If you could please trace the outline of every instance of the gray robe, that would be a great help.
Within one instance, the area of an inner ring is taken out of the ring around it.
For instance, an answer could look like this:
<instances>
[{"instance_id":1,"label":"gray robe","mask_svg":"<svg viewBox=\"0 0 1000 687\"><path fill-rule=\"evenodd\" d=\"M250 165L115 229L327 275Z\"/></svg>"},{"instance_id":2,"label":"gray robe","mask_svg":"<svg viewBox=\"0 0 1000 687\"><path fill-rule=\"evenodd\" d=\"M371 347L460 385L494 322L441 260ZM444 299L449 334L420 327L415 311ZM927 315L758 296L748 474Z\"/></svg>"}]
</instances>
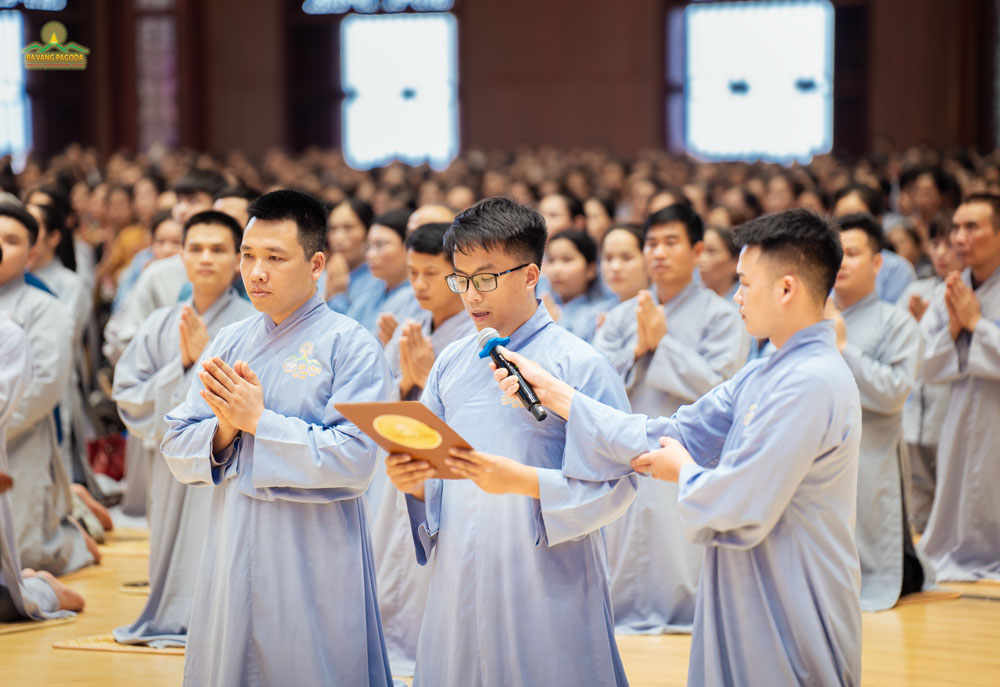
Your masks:
<instances>
[{"instance_id":1,"label":"gray robe","mask_svg":"<svg viewBox=\"0 0 1000 687\"><path fill-rule=\"evenodd\" d=\"M15 544L16 540L8 493L1 493L0 498L0 623L26 618L35 620L73 615L72 611L58 611L58 601L51 587L41 578L36 577L21 579L22 567ZM23 330L4 313L0 313L0 471L9 472L6 448L5 427L15 407L20 401L31 380L31 359L27 338Z\"/></svg>"},{"instance_id":2,"label":"gray robe","mask_svg":"<svg viewBox=\"0 0 1000 687\"><path fill-rule=\"evenodd\" d=\"M903 411L903 436L909 456L908 463L903 463L904 471L909 473L906 477L908 510L911 522L917 532L924 531L934 497L937 448L951 393L950 384L928 384L918 377L913 389L906 402ZM939 277L933 276L913 282L904 292L896 304L909 315L909 301L912 295L918 295L929 303L933 301L935 291L943 283Z\"/></svg>"},{"instance_id":3,"label":"gray robe","mask_svg":"<svg viewBox=\"0 0 1000 687\"><path fill-rule=\"evenodd\" d=\"M18 551L24 566L46 570L58 576L94 562L82 533L69 518L71 507L70 483L58 447L53 411L65 393L72 361L69 337L65 336L65 324L71 320L71 315L55 297L25 283L22 276L0 286L0 310L7 310L13 320L25 330L32 353L32 380L7 424L7 447L12 475L18 486L11 494Z\"/></svg>"},{"instance_id":4,"label":"gray robe","mask_svg":"<svg viewBox=\"0 0 1000 687\"><path fill-rule=\"evenodd\" d=\"M199 369L197 362L185 371L182 367L179 350L179 326L182 309L191 301L156 310L143 324L116 365L112 398L118 404L119 414L130 432L155 451L150 492L150 525L149 598L141 614L131 625L119 627L113 630L116 641L126 644L148 644L155 647L184 646L191 614L194 589L213 492L208 488L183 484L174 478L158 450L167 426L164 415L183 400L191 380ZM222 327L254 315L254 307L231 288L201 315L211 337Z\"/></svg>"},{"instance_id":5,"label":"gray robe","mask_svg":"<svg viewBox=\"0 0 1000 687\"><path fill-rule=\"evenodd\" d=\"M1000 578L1000 463L997 456L1000 443L1000 272L1000 268L974 290L982 310L982 316L973 333L963 332L955 342L950 335L943 286L939 288L921 324L927 342L923 371L924 382L950 384L951 396L938 447L937 492L920 547L935 570L939 580L968 581ZM967 268L961 276L971 287L971 271Z\"/></svg>"},{"instance_id":6,"label":"gray robe","mask_svg":"<svg viewBox=\"0 0 1000 687\"><path fill-rule=\"evenodd\" d=\"M393 675L413 675L419 629L423 615L430 575L430 567L418 565L414 554L408 514L404 497L386 477L381 466L378 471L383 479L376 478L372 485L382 482L382 494L377 508L373 507L373 543L379 604L388 654ZM420 319L425 336L429 336L436 356L452 342L475 333L475 326L466 311L462 310L444 322L434 332L430 331L431 314L425 311ZM393 391L398 394L401 374L399 358L399 341L402 329L400 325L386 346L385 353L393 379ZM404 400L419 400L422 389L413 388Z\"/></svg>"},{"instance_id":7,"label":"gray robe","mask_svg":"<svg viewBox=\"0 0 1000 687\"><path fill-rule=\"evenodd\" d=\"M904 525L905 504L902 467L905 458L902 437L902 408L916 380L922 349L922 339L915 319L872 293L842 312L848 334L843 356L855 378L862 404L862 434L860 447L856 538L862 573L861 605L864 611L884 610L893 607L899 597L903 579L903 543L910 538L909 524Z\"/></svg>"},{"instance_id":8,"label":"gray robe","mask_svg":"<svg viewBox=\"0 0 1000 687\"><path fill-rule=\"evenodd\" d=\"M681 406L692 402L737 372L746 360L750 342L737 311L711 291L693 282L664 306L668 330L656 350L635 361L634 350L637 340L636 297L610 310L592 345L605 354L624 378L633 411L654 416L670 416ZM696 594L703 552L702 547L685 540L677 511L678 484L645 478L640 481L636 499L624 516L604 527L617 634L653 634L690 631L694 619ZM658 301L655 287L651 289L654 301Z\"/></svg>"}]
</instances>

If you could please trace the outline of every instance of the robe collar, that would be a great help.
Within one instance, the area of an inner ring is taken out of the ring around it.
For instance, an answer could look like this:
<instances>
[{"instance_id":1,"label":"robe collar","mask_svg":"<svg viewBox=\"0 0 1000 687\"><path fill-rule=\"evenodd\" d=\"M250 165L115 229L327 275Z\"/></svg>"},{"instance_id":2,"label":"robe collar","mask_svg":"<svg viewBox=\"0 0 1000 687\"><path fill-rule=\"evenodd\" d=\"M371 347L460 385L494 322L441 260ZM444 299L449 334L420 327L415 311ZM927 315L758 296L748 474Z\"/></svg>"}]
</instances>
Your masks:
<instances>
[{"instance_id":1,"label":"robe collar","mask_svg":"<svg viewBox=\"0 0 1000 687\"><path fill-rule=\"evenodd\" d=\"M536 309L533 315L529 319L510 335L510 341L506 348L516 351L521 349L526 343L547 326L551 324L555 324L548 312L547 308L543 306L540 300L536 299Z\"/></svg>"},{"instance_id":2,"label":"robe collar","mask_svg":"<svg viewBox=\"0 0 1000 687\"><path fill-rule=\"evenodd\" d=\"M877 292L873 290L872 292L842 311L842 315L846 315L855 310L864 310L873 303L877 302L879 299Z\"/></svg>"},{"instance_id":3,"label":"robe collar","mask_svg":"<svg viewBox=\"0 0 1000 687\"><path fill-rule=\"evenodd\" d=\"M233 298L239 297L234 287L230 287L214 301L204 313L198 313L205 323L208 328L218 315L227 305L231 303ZM193 295L184 301L188 306L189 304L194 311L193 299ZM266 318L270 321L270 317Z\"/></svg>"},{"instance_id":4,"label":"robe collar","mask_svg":"<svg viewBox=\"0 0 1000 687\"><path fill-rule=\"evenodd\" d=\"M973 291L977 291L998 280L1000 280L1000 268L997 268L988 278L981 283ZM963 281L971 288L973 288L973 280L971 268L967 267L962 272Z\"/></svg>"},{"instance_id":5,"label":"robe collar","mask_svg":"<svg viewBox=\"0 0 1000 687\"><path fill-rule=\"evenodd\" d=\"M782 347L776 350L763 367L771 367L784 357L803 347L817 343L832 346L836 351L836 337L834 324L832 320L823 320L815 324L800 330L791 336Z\"/></svg>"},{"instance_id":6,"label":"robe collar","mask_svg":"<svg viewBox=\"0 0 1000 687\"><path fill-rule=\"evenodd\" d=\"M694 278L688 284L671 299L665 303L660 303L657 288L655 284L651 285L649 289L655 304L664 306L673 307L682 302L704 287L702 287Z\"/></svg>"},{"instance_id":7,"label":"robe collar","mask_svg":"<svg viewBox=\"0 0 1000 687\"><path fill-rule=\"evenodd\" d=\"M325 303L317 291L303 304L296 310L287 317L277 326L269 315L264 314L263 318L265 329L268 333L272 333L286 330L290 328L313 312L318 306L327 307Z\"/></svg>"}]
</instances>

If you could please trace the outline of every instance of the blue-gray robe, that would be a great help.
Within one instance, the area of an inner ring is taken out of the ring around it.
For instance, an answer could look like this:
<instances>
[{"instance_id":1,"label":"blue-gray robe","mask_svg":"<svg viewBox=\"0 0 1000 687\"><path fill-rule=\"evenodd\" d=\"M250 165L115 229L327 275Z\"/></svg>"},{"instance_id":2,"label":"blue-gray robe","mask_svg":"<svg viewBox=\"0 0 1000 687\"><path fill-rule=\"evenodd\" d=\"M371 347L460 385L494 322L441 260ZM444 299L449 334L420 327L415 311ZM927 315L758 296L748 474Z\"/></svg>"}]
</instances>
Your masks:
<instances>
[{"instance_id":1,"label":"blue-gray robe","mask_svg":"<svg viewBox=\"0 0 1000 687\"><path fill-rule=\"evenodd\" d=\"M379 616L367 505L363 496L376 470L377 445L335 410L336 403L387 400L390 378L381 347L358 323L331 311L317 294L277 325L264 313L221 329L203 357L219 356L232 366L238 359L248 362L262 384L265 408L254 435L243 433L226 449L213 455L212 441L219 423L199 394L204 385L195 377L184 403L167 414L168 427L161 448L172 473L183 483L212 485L214 493L206 526L206 543L199 570L186 652L185 677L186 685L269 685L273 684L392 685Z\"/></svg>"},{"instance_id":2,"label":"blue-gray robe","mask_svg":"<svg viewBox=\"0 0 1000 687\"><path fill-rule=\"evenodd\" d=\"M380 608L387 650L394 675L406 676L413 675L419 629L426 600L430 569L418 564L414 555L408 515L404 497L384 475L384 470L379 469L381 479L376 479L372 486L382 483L382 489L377 508L373 507L373 540ZM420 320L424 335L429 336L435 355L439 355L450 343L475 333L475 326L464 309L430 332L431 314L425 311ZM399 341L403 327L399 326L384 350L393 376L394 389L398 395L401 374L399 356ZM414 387L403 400L418 400L423 389Z\"/></svg>"},{"instance_id":3,"label":"blue-gray robe","mask_svg":"<svg viewBox=\"0 0 1000 687\"><path fill-rule=\"evenodd\" d=\"M903 487L903 463L907 458L902 438L902 414L903 406L915 382L922 352L922 338L915 320L873 292L842 312L848 337L843 356L855 378L862 404L862 433L860 449L856 538L862 573L861 605L864 611L885 610L895 605L902 588L904 541L911 539L908 521L905 517L905 491Z\"/></svg>"},{"instance_id":4,"label":"blue-gray robe","mask_svg":"<svg viewBox=\"0 0 1000 687\"><path fill-rule=\"evenodd\" d=\"M112 630L117 642L127 644L148 644L155 647L184 646L190 620L195 584L213 492L209 487L185 485L174 478L159 452L159 445L167 428L165 415L183 400L192 380L199 369L197 362L185 371L181 363L179 326L183 308L188 302L156 310L144 322L116 364L112 399L117 403L119 414L131 434L141 440L155 452L151 475L149 515L150 529L149 596L144 609L133 623ZM231 289L222 295L201 315L210 336L214 336L222 327L251 316L256 312L251 304Z\"/></svg>"},{"instance_id":5,"label":"blue-gray robe","mask_svg":"<svg viewBox=\"0 0 1000 687\"><path fill-rule=\"evenodd\" d=\"M631 474L630 460L640 453L659 448L659 437L669 435L682 443L697 463L680 469L678 511L687 539L706 548L699 587L688 675L688 685L858 685L861 671L860 569L854 541L861 407L853 376L835 346L832 322L821 322L795 333L775 354L746 365L736 376L669 418L631 417L578 394L574 397L567 429L567 454L573 457L562 469L570 477L579 472L613 477Z\"/></svg>"},{"instance_id":6,"label":"blue-gray robe","mask_svg":"<svg viewBox=\"0 0 1000 687\"><path fill-rule=\"evenodd\" d=\"M594 284L584 293L561 305L561 313L558 324L585 341L592 342L596 333L598 316L602 313L606 313L618 304L618 297L613 295L608 296L600 280L595 280Z\"/></svg>"},{"instance_id":7,"label":"blue-gray robe","mask_svg":"<svg viewBox=\"0 0 1000 687\"><path fill-rule=\"evenodd\" d=\"M430 480L425 483L425 503L406 496L418 562L431 566L431 580L418 641L414 687L537 685L627 685L614 636L614 626L601 527L620 516L634 499L637 477L603 481L581 473L569 480L560 470L567 457L564 421L552 414L541 423L501 393L473 335L451 345L436 359L421 401L480 451L501 455L538 468L540 500L513 494L491 495L467 480ZM511 335L508 348L533 359L568 383L618 408L628 409L628 400L617 375L600 353L556 325L540 303L533 316Z\"/></svg>"},{"instance_id":8,"label":"blue-gray robe","mask_svg":"<svg viewBox=\"0 0 1000 687\"><path fill-rule=\"evenodd\" d=\"M943 284L937 291L920 325L927 341L922 375L925 382L950 384L951 394L938 448L937 490L927 525L919 546L934 569L938 580L971 581L982 579L1000 579L1000 461L997 456L1000 443L1000 272L999 268L974 291L981 307L982 316L973 333L963 332L956 341L950 336ZM962 272L962 279L971 287L971 269Z\"/></svg>"},{"instance_id":9,"label":"blue-gray robe","mask_svg":"<svg viewBox=\"0 0 1000 687\"><path fill-rule=\"evenodd\" d=\"M47 570L56 575L64 574L94 562L82 533L70 518L71 502L70 482L58 445L53 410L65 395L72 363L70 337L66 335L66 325L73 322L71 314L55 297L26 284L23 277L17 277L0 287L0 311L6 310L14 321L25 330L32 354L32 375L31 382L9 420L6 428L8 457L12 475L18 487L10 492L18 552L25 567Z\"/></svg>"},{"instance_id":10,"label":"blue-gray robe","mask_svg":"<svg viewBox=\"0 0 1000 687\"><path fill-rule=\"evenodd\" d=\"M881 254L883 258L883 264L876 277L876 292L879 298L890 303L897 303L905 289L917 278L913 265L905 258L890 250L883 250Z\"/></svg>"},{"instance_id":11,"label":"blue-gray robe","mask_svg":"<svg viewBox=\"0 0 1000 687\"><path fill-rule=\"evenodd\" d=\"M746 359L750 341L737 311L712 292L694 281L662 307L666 315L668 332L654 351L636 360L633 353L637 341L636 298L622 303L609 313L593 344L610 359L625 381L633 411L656 416L670 416L682 405L692 402L737 372ZM691 631L703 549L685 539L677 512L677 484L644 478L640 483L636 501L624 517L604 528L617 632L623 634L654 634ZM656 303L658 299L655 287L650 290Z\"/></svg>"},{"instance_id":12,"label":"blue-gray robe","mask_svg":"<svg viewBox=\"0 0 1000 687\"><path fill-rule=\"evenodd\" d=\"M59 603L52 588L40 577L21 578L22 567L16 546L16 537L8 493L0 493L0 623L21 619L39 620L48 618L70 616L72 612L59 610ZM7 458L5 428L14 408L20 401L31 379L31 356L25 332L4 313L0 311L0 471L10 472ZM20 488L15 481L14 489Z\"/></svg>"}]
</instances>

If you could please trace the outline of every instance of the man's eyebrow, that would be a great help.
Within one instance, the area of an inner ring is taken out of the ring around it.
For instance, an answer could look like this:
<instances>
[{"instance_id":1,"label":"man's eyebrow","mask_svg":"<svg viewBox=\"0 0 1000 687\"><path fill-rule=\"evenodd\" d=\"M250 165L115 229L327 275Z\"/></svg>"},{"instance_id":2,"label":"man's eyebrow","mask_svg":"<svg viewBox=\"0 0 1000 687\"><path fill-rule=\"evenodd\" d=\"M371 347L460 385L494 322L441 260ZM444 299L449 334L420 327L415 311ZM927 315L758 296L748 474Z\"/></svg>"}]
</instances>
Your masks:
<instances>
[{"instance_id":1,"label":"man's eyebrow","mask_svg":"<svg viewBox=\"0 0 1000 687\"><path fill-rule=\"evenodd\" d=\"M478 274L490 269L495 269L495 266L491 263L487 263L477 267L471 274ZM455 269L455 273L465 276L469 276L469 274L456 268Z\"/></svg>"}]
</instances>

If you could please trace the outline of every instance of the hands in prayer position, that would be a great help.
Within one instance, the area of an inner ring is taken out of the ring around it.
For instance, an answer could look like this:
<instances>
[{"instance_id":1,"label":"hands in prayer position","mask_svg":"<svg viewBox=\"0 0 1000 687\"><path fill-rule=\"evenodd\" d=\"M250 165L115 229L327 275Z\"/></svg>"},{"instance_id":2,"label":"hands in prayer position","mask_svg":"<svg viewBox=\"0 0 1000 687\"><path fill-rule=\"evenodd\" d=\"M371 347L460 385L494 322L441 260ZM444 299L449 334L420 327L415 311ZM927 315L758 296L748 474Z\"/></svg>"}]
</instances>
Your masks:
<instances>
[{"instance_id":1,"label":"hands in prayer position","mask_svg":"<svg viewBox=\"0 0 1000 687\"><path fill-rule=\"evenodd\" d=\"M398 324L394 316L388 312L383 312L378 315L377 320L377 326L378 330L377 337L384 348L391 338Z\"/></svg>"},{"instance_id":2,"label":"hands in prayer position","mask_svg":"<svg viewBox=\"0 0 1000 687\"><path fill-rule=\"evenodd\" d=\"M847 335L845 322L841 312L834 301L832 296L827 299L824 311L824 318L833 320L836 334L836 344L839 351L842 353L847 343Z\"/></svg>"},{"instance_id":3,"label":"hands in prayer position","mask_svg":"<svg viewBox=\"0 0 1000 687\"><path fill-rule=\"evenodd\" d=\"M662 338L667 334L667 321L664 311L653 301L652 294L647 290L641 290L638 295L638 302L636 310L638 340L635 349L635 356L637 360L647 353L655 351Z\"/></svg>"},{"instance_id":4,"label":"hands in prayer position","mask_svg":"<svg viewBox=\"0 0 1000 687\"><path fill-rule=\"evenodd\" d=\"M953 339L957 339L963 330L972 332L978 323L981 316L981 306L973 291L962 279L960 273L956 271L951 273L946 280L945 301L949 316L949 330Z\"/></svg>"},{"instance_id":5,"label":"hands in prayer position","mask_svg":"<svg viewBox=\"0 0 1000 687\"><path fill-rule=\"evenodd\" d=\"M192 307L185 305L182 309L180 325L179 324L180 336L181 360L184 371L188 370L199 358L210 339L204 320L196 313Z\"/></svg>"},{"instance_id":6,"label":"hands in prayer position","mask_svg":"<svg viewBox=\"0 0 1000 687\"><path fill-rule=\"evenodd\" d=\"M410 321L405 324L399 341L400 366L402 375L400 383L401 396L405 397L413 388L421 389L425 387L429 374L435 360L435 353L429 339L423 335L420 324L416 322Z\"/></svg>"},{"instance_id":7,"label":"hands in prayer position","mask_svg":"<svg viewBox=\"0 0 1000 687\"><path fill-rule=\"evenodd\" d=\"M213 440L213 451L218 452L230 445L240 430L255 435L259 419L264 410L262 387L258 378L246 362L238 360L232 368L219 357L213 357L203 362L199 377L206 387L199 393L219 420L219 426Z\"/></svg>"}]
</instances>

